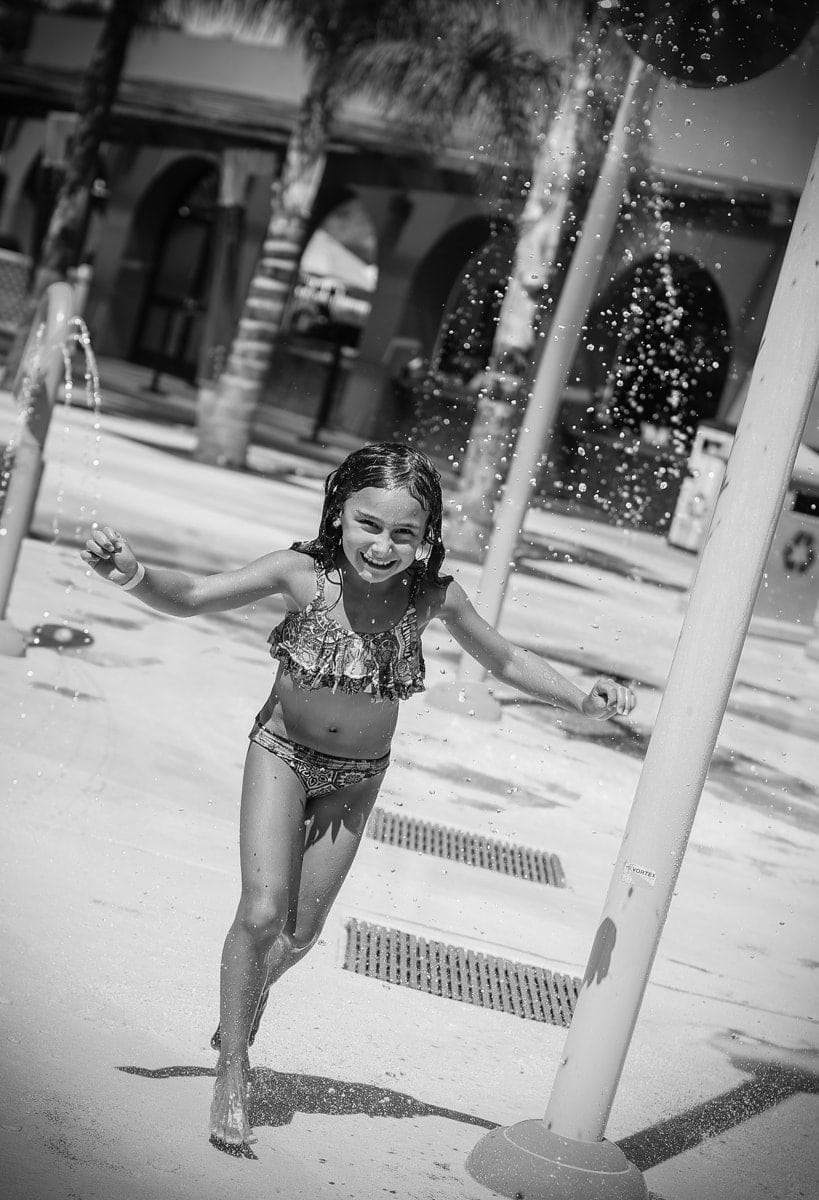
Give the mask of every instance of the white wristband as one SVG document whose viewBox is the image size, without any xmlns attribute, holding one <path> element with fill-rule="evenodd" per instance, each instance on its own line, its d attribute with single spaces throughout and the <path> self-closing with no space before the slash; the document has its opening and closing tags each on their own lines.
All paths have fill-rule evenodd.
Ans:
<svg viewBox="0 0 819 1200">
<path fill-rule="evenodd" d="M 118 585 L 123 590 L 131 590 L 140 584 L 145 576 L 145 568 L 142 563 L 138 563 L 137 569 L 135 573 L 130 579 L 123 583 Z"/>
</svg>

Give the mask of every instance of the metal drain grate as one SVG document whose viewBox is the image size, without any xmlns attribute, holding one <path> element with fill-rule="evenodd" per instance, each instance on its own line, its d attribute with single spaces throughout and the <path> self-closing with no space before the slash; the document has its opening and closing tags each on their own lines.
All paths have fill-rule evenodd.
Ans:
<svg viewBox="0 0 819 1200">
<path fill-rule="evenodd" d="M 541 968 L 425 939 L 399 930 L 366 923 L 353 918 L 347 923 L 347 943 L 344 968 L 358 974 L 452 999 L 516 1015 L 520 1018 L 566 1026 L 570 1024 L 581 982 L 579 978 L 560 974 Z"/>
<path fill-rule="evenodd" d="M 422 821 L 378 807 L 373 810 L 367 826 L 367 833 L 371 838 L 392 845 L 552 886 L 566 887 L 565 875 L 559 858 L 555 855 L 496 839 L 486 838 L 449 827 Z"/>
</svg>

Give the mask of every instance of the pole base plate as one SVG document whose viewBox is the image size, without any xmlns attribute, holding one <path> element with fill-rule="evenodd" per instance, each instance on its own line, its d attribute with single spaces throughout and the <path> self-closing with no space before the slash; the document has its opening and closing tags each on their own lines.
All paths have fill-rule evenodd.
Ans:
<svg viewBox="0 0 819 1200">
<path fill-rule="evenodd" d="M 514 1200 L 648 1200 L 649 1193 L 643 1176 L 615 1144 L 604 1140 L 589 1142 L 566 1138 L 548 1130 L 542 1120 L 531 1120 L 493 1130 L 479 1141 L 467 1158 L 466 1168 L 476 1181 L 496 1193 Z"/>
<path fill-rule="evenodd" d="M 15 627 L 6 619 L 1 619 L 0 624 L 0 656 L 9 657 L 24 657 L 29 643 L 28 637 Z"/>
</svg>

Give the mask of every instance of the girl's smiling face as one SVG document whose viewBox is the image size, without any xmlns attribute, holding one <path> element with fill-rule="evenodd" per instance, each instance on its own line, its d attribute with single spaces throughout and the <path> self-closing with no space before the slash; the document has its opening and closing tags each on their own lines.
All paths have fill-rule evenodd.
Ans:
<svg viewBox="0 0 819 1200">
<path fill-rule="evenodd" d="M 405 488 L 387 489 L 368 487 L 354 493 L 345 502 L 341 515 L 342 548 L 349 563 L 366 583 L 378 583 L 398 575 L 414 563 L 418 548 L 423 545 L 428 519 L 427 510 Z"/>
</svg>

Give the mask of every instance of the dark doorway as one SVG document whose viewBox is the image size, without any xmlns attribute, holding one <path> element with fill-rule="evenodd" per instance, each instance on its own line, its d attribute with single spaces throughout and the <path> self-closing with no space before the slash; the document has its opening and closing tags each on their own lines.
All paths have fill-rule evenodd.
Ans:
<svg viewBox="0 0 819 1200">
<path fill-rule="evenodd" d="M 681 451 L 687 451 L 698 422 L 715 416 L 727 373 L 731 347 L 728 315 L 720 293 L 710 274 L 696 261 L 682 254 L 645 258 L 615 280 L 588 324 L 597 344 L 590 365 L 598 420 L 615 430 L 626 430 L 639 436 L 647 427 Z"/>
<path fill-rule="evenodd" d="M 131 357 L 133 361 L 151 367 L 156 371 L 193 381 L 196 376 L 199 346 L 206 312 L 208 280 L 217 202 L 218 172 L 215 166 L 191 162 L 193 177 L 175 174 L 167 180 L 167 187 L 174 188 L 168 200 L 164 223 L 161 227 L 144 303 L 138 324 Z"/>
<path fill-rule="evenodd" d="M 720 290 L 707 270 L 686 255 L 661 253 L 645 257 L 618 275 L 589 316 L 583 348 L 576 359 L 574 381 L 580 400 L 563 404 L 558 432 L 544 489 L 611 520 L 663 531 L 671 519 L 695 432 L 700 422 L 715 418 L 726 379 L 731 351 L 730 321 Z"/>
</svg>

